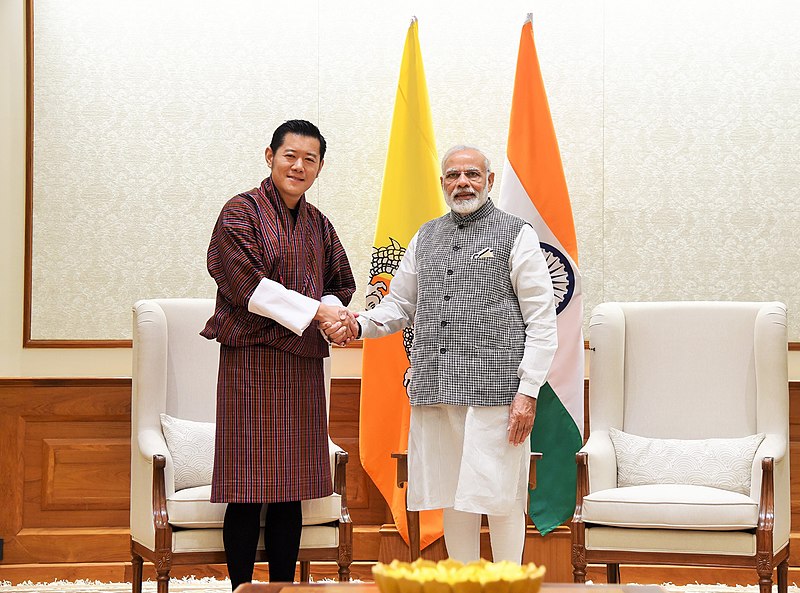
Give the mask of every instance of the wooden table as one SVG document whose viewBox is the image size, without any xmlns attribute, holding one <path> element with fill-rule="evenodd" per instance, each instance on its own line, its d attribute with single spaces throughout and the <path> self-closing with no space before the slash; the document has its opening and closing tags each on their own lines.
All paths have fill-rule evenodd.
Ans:
<svg viewBox="0 0 800 593">
<path fill-rule="evenodd" d="M 372 583 L 246 583 L 238 586 L 234 593 L 379 593 L 378 586 Z M 590 591 L 594 593 L 666 593 L 666 590 L 659 586 L 651 585 L 607 585 L 603 584 L 593 585 L 562 583 L 543 583 L 540 593 L 581 593 L 581 591 Z"/>
</svg>

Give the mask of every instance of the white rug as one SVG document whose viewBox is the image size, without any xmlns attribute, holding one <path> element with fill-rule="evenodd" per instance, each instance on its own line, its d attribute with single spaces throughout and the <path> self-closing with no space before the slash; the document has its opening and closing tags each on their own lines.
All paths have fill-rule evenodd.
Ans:
<svg viewBox="0 0 800 593">
<path fill-rule="evenodd" d="M 0 582 L 0 593 L 131 593 L 131 583 L 104 583 L 97 581 L 78 581 L 72 582 L 58 581 L 50 583 L 39 583 L 35 584 L 28 582 L 12 586 L 7 582 Z M 190 578 L 186 579 L 170 579 L 169 593 L 195 593 L 199 592 L 220 593 L 230 593 L 231 589 L 229 580 L 219 580 L 211 578 L 205 578 L 199 579 Z M 759 589 L 757 585 L 735 586 L 697 584 L 681 586 L 665 583 L 661 586 L 671 593 L 758 593 Z M 144 581 L 143 586 L 143 593 L 156 593 L 157 586 L 155 581 Z M 800 588 L 793 584 L 788 587 L 790 593 L 800 593 Z M 777 593 L 777 588 L 773 584 L 773 593 Z"/>
<path fill-rule="evenodd" d="M 131 583 L 103 583 L 99 581 L 89 581 L 79 580 L 74 582 L 64 581 L 57 581 L 50 583 L 23 583 L 13 586 L 6 582 L 0 582 L 0 592 L 5 593 L 125 593 L 131 593 Z M 170 593 L 194 593 L 199 592 L 230 593 L 231 587 L 229 579 L 219 580 L 212 578 L 171 579 L 169 586 Z M 143 581 L 142 593 L 156 593 L 158 584 L 154 581 Z"/>
</svg>

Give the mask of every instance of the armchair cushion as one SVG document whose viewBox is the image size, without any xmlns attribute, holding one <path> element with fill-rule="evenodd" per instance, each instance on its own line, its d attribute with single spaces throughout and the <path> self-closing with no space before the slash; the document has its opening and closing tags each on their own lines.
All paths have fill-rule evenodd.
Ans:
<svg viewBox="0 0 800 593">
<path fill-rule="evenodd" d="M 609 434 L 614 446 L 617 462 L 617 487 L 625 487 L 658 484 L 679 484 L 711 487 L 747 495 L 750 491 L 753 460 L 757 449 L 765 437 L 764 433 L 738 438 L 716 438 L 699 440 L 665 439 L 648 438 L 626 433 L 610 426 Z"/>
<path fill-rule="evenodd" d="M 160 415 L 163 433 L 173 462 L 175 481 L 174 487 L 176 491 L 211 484 L 214 458 L 215 423 L 198 422 L 174 418 L 165 414 Z"/>
<path fill-rule="evenodd" d="M 667 484 L 617 488 L 594 492 L 584 497 L 583 522 L 617 527 L 706 530 L 723 531 L 755 528 L 758 520 L 758 503 L 746 495 L 704 486 Z"/>
<path fill-rule="evenodd" d="M 206 528 L 217 529 L 222 528 L 226 507 L 225 503 L 210 503 L 211 485 L 206 485 L 197 487 L 186 488 L 167 498 L 167 510 L 170 524 L 175 527 L 198 529 Z M 302 517 L 304 526 L 320 525 L 336 521 L 341 518 L 341 496 L 335 493 L 327 497 L 302 501 Z"/>
</svg>

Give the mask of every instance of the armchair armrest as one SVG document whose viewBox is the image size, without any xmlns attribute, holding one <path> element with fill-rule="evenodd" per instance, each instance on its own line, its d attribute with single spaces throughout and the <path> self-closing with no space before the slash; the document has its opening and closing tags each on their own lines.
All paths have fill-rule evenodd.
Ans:
<svg viewBox="0 0 800 593">
<path fill-rule="evenodd" d="M 617 469 L 615 449 L 607 431 L 596 430 L 591 433 L 581 452 L 586 454 L 588 477 L 588 493 L 609 489 L 617 488 Z"/>
<path fill-rule="evenodd" d="M 335 452 L 336 464 L 334 475 L 334 491 L 340 495 L 341 499 L 341 521 L 349 523 L 351 522 L 347 505 L 346 482 L 346 467 L 349 457 L 348 453 L 340 449 Z"/>
<path fill-rule="evenodd" d="M 154 429 L 144 429 L 139 431 L 137 437 L 137 441 L 139 452 L 143 458 L 145 458 L 148 463 L 152 463 L 153 457 L 156 455 L 164 456 L 165 458 L 170 456 L 166 443 L 162 433 Z"/>
<path fill-rule="evenodd" d="M 787 450 L 787 444 L 784 436 L 776 434 L 767 434 L 765 438 L 756 451 L 753 461 L 751 472 L 751 482 L 750 497 L 754 500 L 760 500 L 762 489 L 762 478 L 764 474 L 764 461 L 770 457 L 773 461 L 773 467 L 780 467 L 784 462 Z"/>
<path fill-rule="evenodd" d="M 774 502 L 774 487 L 773 482 L 774 460 L 770 457 L 764 457 L 761 463 L 762 471 L 761 489 L 759 500 L 759 510 L 757 527 L 756 532 L 756 545 L 758 554 L 771 553 L 773 548 L 774 512 L 775 507 Z"/>
<path fill-rule="evenodd" d="M 172 547 L 172 529 L 169 523 L 167 507 L 165 484 L 165 472 L 166 460 L 164 456 L 160 455 L 154 455 L 152 459 L 153 466 L 152 483 L 152 509 L 153 523 L 155 534 L 155 551 L 165 554 L 170 552 Z"/>
<path fill-rule="evenodd" d="M 152 429 L 144 429 L 139 431 L 137 438 L 138 449 L 142 460 L 149 465 L 153 463 L 156 457 L 160 457 L 164 460 L 163 477 L 166 496 L 174 494 L 174 466 L 172 458 L 163 435 L 160 430 Z"/>
</svg>

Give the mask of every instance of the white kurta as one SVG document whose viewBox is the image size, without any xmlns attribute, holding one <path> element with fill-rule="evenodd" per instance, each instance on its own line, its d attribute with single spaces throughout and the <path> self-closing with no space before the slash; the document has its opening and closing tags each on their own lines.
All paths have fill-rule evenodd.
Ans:
<svg viewBox="0 0 800 593">
<path fill-rule="evenodd" d="M 409 476 L 408 509 L 421 510 L 452 507 L 457 510 L 496 515 L 506 515 L 524 508 L 526 503 L 530 450 L 529 439 L 517 447 L 508 443 L 509 406 L 412 406 L 409 433 Z M 557 346 L 555 310 L 552 290 L 542 291 L 541 286 L 551 286 L 549 270 L 541 254 L 538 237 L 532 227 L 525 225 L 517 236 L 510 254 L 510 277 L 526 327 L 524 354 L 517 373 L 520 380 L 519 393 L 535 398 L 544 383 Z M 373 309 L 358 313 L 362 337 L 371 338 L 388 335 L 413 324 L 417 302 L 416 234 L 410 242 L 390 285 L 390 293 Z"/>
</svg>

